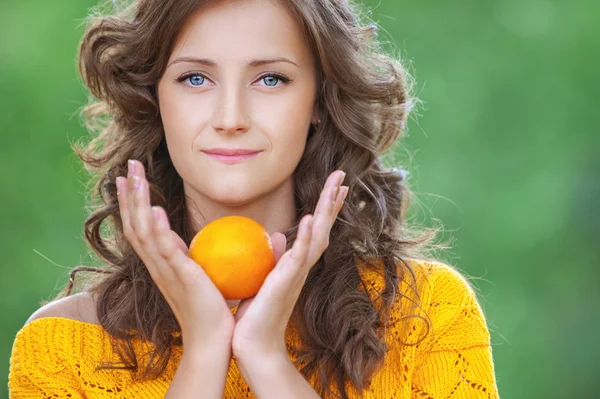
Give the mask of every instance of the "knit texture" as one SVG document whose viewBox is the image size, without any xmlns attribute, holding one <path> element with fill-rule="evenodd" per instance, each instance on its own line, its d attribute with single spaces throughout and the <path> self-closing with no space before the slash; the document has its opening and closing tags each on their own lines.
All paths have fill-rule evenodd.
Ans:
<svg viewBox="0 0 600 399">
<path fill-rule="evenodd" d="M 382 367 L 374 374 L 364 395 L 364 399 L 381 398 L 418 398 L 423 399 L 498 398 L 489 334 L 484 316 L 473 289 L 460 273 L 446 264 L 412 260 L 408 262 L 415 273 L 421 308 L 416 308 L 399 294 L 390 315 L 390 323 L 386 330 L 387 353 Z M 135 381 L 128 370 L 94 370 L 101 360 L 118 361 L 118 356 L 112 350 L 108 333 L 99 325 L 58 317 L 46 317 L 31 321 L 18 332 L 13 344 L 8 383 L 10 398 L 86 398 L 90 399 L 113 398 L 163 398 L 176 371 L 183 349 L 177 346 L 166 370 L 158 379 Z M 224 398 L 255 398 L 242 377 L 234 359 L 232 357 L 225 386 Z M 380 272 L 362 268 L 361 275 L 368 293 L 374 301 L 385 288 Z M 144 364 L 145 356 L 151 349 L 150 343 L 135 339 L 133 343 L 139 364 Z M 288 348 L 300 348 L 299 338 L 289 322 L 286 334 Z M 413 299 L 408 293 L 413 291 L 411 277 L 406 275 L 404 281 L 400 283 L 400 292 Z M 428 329 L 424 318 L 411 316 L 415 314 L 427 317 L 432 326 Z M 347 383 L 351 398 L 359 398 Z M 290 359 L 296 364 L 294 351 L 290 350 Z"/>
</svg>

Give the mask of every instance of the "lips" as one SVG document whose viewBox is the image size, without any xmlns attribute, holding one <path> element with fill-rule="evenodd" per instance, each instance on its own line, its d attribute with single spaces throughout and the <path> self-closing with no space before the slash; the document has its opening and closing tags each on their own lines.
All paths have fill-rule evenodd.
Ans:
<svg viewBox="0 0 600 399">
<path fill-rule="evenodd" d="M 204 150 L 202 151 L 208 154 L 210 154 L 227 156 L 248 155 L 254 154 L 259 152 L 261 151 L 256 150 L 244 149 L 222 148 L 212 148 L 214 149 Z"/>
<path fill-rule="evenodd" d="M 251 150 L 245 149 L 212 149 L 201 151 L 210 157 L 227 164 L 231 164 L 240 162 L 254 157 L 262 151 Z"/>
</svg>

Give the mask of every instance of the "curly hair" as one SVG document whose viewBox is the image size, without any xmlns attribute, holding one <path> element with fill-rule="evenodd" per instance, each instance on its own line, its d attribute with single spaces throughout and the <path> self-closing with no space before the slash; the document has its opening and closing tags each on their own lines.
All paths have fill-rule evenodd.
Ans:
<svg viewBox="0 0 600 399">
<path fill-rule="evenodd" d="M 307 277 L 292 316 L 304 346 L 299 358 L 304 376 L 317 375 L 321 396 L 332 393 L 330 386 L 335 384 L 342 398 L 347 398 L 346 381 L 362 393 L 371 376 L 382 364 L 388 346 L 380 333 L 386 326 L 391 308 L 399 298 L 406 298 L 418 305 L 418 298 L 399 291 L 399 282 L 415 278 L 407 259 L 433 260 L 429 251 L 441 247 L 433 242 L 439 228 L 408 227 L 406 218 L 412 194 L 408 187 L 404 170 L 383 166 L 382 155 L 394 145 L 406 130 L 407 117 L 416 100 L 411 94 L 411 77 L 398 59 L 384 52 L 377 40 L 377 26 L 363 16 L 357 6 L 343 0 L 282 0 L 282 4 L 297 21 L 317 61 L 318 85 L 316 104 L 322 123 L 311 127 L 304 153 L 294 173 L 297 216 L 295 226 L 285 233 L 290 248 L 296 238 L 298 220 L 314 210 L 326 177 L 336 169 L 345 170 L 350 192 L 330 236 L 329 246 Z M 188 17 L 214 0 L 138 0 L 125 4 L 119 2 L 107 13 L 97 7 L 89 16 L 78 54 L 79 73 L 92 96 L 80 112 L 92 137 L 87 143 L 77 142 L 72 147 L 91 174 L 89 185 L 89 213 L 84 226 L 84 239 L 99 261 L 98 267 L 78 267 L 72 270 L 69 283 L 56 297 L 72 295 L 75 274 L 80 271 L 94 271 L 85 290 L 95 295 L 98 321 L 111 336 L 124 366 L 104 365 L 108 368 L 124 367 L 143 372 L 142 376 L 151 378 L 159 376 L 170 360 L 173 345 L 181 345 L 180 327 L 170 308 L 139 257 L 124 236 L 118 205 L 115 178 L 126 174 L 128 159 L 139 159 L 146 169 L 152 204 L 165 208 L 172 228 L 189 245 L 195 233 L 184 194 L 182 179 L 175 170 L 167 149 L 156 90 L 179 31 Z M 386 284 L 378 307 L 360 287 L 359 262 L 383 275 Z M 147 363 L 140 368 L 130 340 L 135 337 L 151 341 L 155 347 Z"/>
</svg>

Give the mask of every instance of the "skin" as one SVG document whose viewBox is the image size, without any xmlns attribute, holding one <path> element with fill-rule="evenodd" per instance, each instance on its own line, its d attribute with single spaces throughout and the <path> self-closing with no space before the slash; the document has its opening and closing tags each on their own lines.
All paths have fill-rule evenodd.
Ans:
<svg viewBox="0 0 600 399">
<path fill-rule="evenodd" d="M 246 1 L 227 1 L 201 10 L 187 21 L 177 39 L 167 67 L 158 84 L 159 105 L 170 155 L 176 169 L 181 176 L 194 223 L 198 229 L 212 220 L 229 215 L 244 215 L 259 222 L 270 232 L 277 263 L 256 296 L 241 301 L 235 316 L 229 308 L 239 303 L 228 303 L 202 269 L 188 255 L 187 245 L 170 227 L 165 210 L 150 203 L 145 170 L 140 161 L 130 160 L 128 176 L 117 177 L 119 207 L 125 236 L 144 263 L 157 286 L 169 304 L 182 329 L 184 352 L 166 398 L 208 397 L 222 398 L 231 355 L 235 355 L 242 375 L 258 399 L 279 392 L 285 398 L 318 397 L 289 359 L 284 339 L 285 329 L 308 273 L 328 246 L 331 228 L 343 204 L 348 188 L 342 185 L 345 173 L 336 170 L 327 179 L 314 213 L 302 217 L 297 239 L 287 252 L 284 231 L 295 224 L 293 173 L 303 153 L 310 123 L 315 123 L 315 70 L 312 55 L 297 25 L 284 8 L 270 0 Z M 258 156 L 236 164 L 223 164 L 200 151 L 215 147 L 249 148 L 262 151 Z M 281 62 L 250 66 L 249 61 L 284 57 L 294 63 Z M 216 65 L 209 66 L 193 62 L 174 62 L 183 57 L 211 59 Z M 274 71 L 291 80 L 289 84 L 264 75 Z M 186 72 L 196 75 L 178 81 Z"/>
</svg>

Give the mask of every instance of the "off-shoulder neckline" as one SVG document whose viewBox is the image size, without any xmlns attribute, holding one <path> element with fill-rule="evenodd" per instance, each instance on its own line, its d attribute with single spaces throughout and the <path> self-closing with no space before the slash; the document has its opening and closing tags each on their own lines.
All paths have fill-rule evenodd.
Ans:
<svg viewBox="0 0 600 399">
<path fill-rule="evenodd" d="M 24 330 L 28 328 L 41 323 L 42 324 L 53 322 L 58 322 L 60 323 L 78 325 L 89 329 L 96 330 L 105 330 L 101 324 L 88 322 L 71 318 L 58 316 L 46 316 L 33 320 L 26 324 L 21 327 L 21 330 Z M 361 271 L 366 272 L 367 276 L 374 272 L 378 273 L 370 268 L 366 268 Z M 407 261 L 411 264 L 414 260 L 409 258 Z M 230 310 L 237 310 L 237 306 Z M 430 264 L 432 262 L 424 262 Z"/>
<path fill-rule="evenodd" d="M 102 325 L 95 323 L 87 322 L 80 320 L 65 317 L 57 316 L 44 316 L 46 317 L 41 317 L 33 320 L 23 326 L 22 329 L 41 323 L 52 322 L 57 322 L 77 324 L 85 327 L 90 328 L 104 329 Z"/>
<path fill-rule="evenodd" d="M 56 316 L 48 316 L 46 317 L 42 317 L 33 320 L 26 324 L 20 329 L 19 333 L 23 333 L 30 329 L 37 328 L 39 324 L 41 328 L 42 327 L 49 324 L 58 323 L 62 325 L 71 326 L 79 326 L 89 331 L 99 332 L 109 334 L 107 330 L 100 324 L 88 322 L 83 321 L 66 317 Z M 181 334 L 174 331 L 173 335 L 177 336 Z M 134 328 L 133 330 L 128 330 L 132 333 L 137 332 Z M 141 337 L 133 337 L 137 339 Z"/>
</svg>

